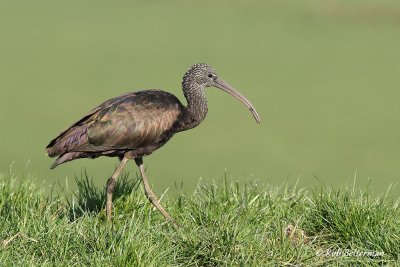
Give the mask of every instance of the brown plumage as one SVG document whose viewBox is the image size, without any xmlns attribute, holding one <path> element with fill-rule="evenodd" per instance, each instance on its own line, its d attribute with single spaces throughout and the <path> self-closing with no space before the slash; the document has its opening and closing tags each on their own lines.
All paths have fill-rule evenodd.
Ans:
<svg viewBox="0 0 400 267">
<path fill-rule="evenodd" d="M 199 124 L 205 117 L 207 113 L 207 103 L 204 93 L 205 88 L 213 86 L 225 91 L 237 98 L 249 108 L 257 122 L 261 122 L 259 116 L 255 109 L 249 101 L 237 91 L 217 76 L 213 68 L 205 64 L 194 64 L 185 74 L 182 83 L 183 91 L 188 103 L 186 107 L 173 95 L 167 92 L 159 90 L 148 90 L 128 93 L 108 100 L 97 107 L 54 138 L 46 148 L 49 157 L 58 157 L 51 167 L 52 168 L 69 161 L 81 158 L 96 158 L 100 156 L 119 157 L 122 161 L 107 184 L 107 202 L 106 208 L 107 218 L 111 220 L 111 213 L 112 193 L 117 177 L 122 170 L 128 159 L 134 159 L 139 167 L 143 180 L 146 195 L 149 199 L 161 212 L 164 216 L 176 225 L 170 216 L 161 206 L 148 184 L 144 171 L 142 157 L 150 154 L 168 141 L 175 133 L 193 128 Z"/>
<path fill-rule="evenodd" d="M 97 107 L 50 142 L 47 148 L 49 157 L 59 156 L 50 168 L 53 168 L 65 162 L 79 158 L 95 158 L 102 155 L 123 157 L 126 152 L 130 151 L 134 152 L 134 157 L 143 156 L 148 155 L 163 144 L 170 139 L 179 125 L 180 117 L 184 112 L 184 107 L 174 95 L 163 91 L 155 90 L 149 90 L 125 94 L 107 101 Z"/>
</svg>

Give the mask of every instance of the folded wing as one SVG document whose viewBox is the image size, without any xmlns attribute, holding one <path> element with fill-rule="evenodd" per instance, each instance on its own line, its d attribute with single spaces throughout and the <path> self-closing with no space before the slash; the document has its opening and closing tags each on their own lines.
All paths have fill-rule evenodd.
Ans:
<svg viewBox="0 0 400 267">
<path fill-rule="evenodd" d="M 52 157 L 59 156 L 63 162 L 72 160 L 76 157 L 90 157 L 94 155 L 105 154 L 117 150 L 135 150 L 142 149 L 148 146 L 164 142 L 166 138 L 170 138 L 170 134 L 182 113 L 183 106 L 176 97 L 169 93 L 157 90 L 148 90 L 138 92 L 125 94 L 107 101 L 95 108 L 91 112 L 75 123 L 50 142 L 47 148 L 48 155 Z"/>
</svg>

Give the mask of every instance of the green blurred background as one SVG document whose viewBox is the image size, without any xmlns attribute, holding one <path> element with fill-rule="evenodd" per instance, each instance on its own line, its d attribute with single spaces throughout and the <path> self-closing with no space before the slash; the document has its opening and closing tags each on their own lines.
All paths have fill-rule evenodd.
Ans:
<svg viewBox="0 0 400 267">
<path fill-rule="evenodd" d="M 300 175 L 300 185 L 312 188 L 321 181 L 337 186 L 352 182 L 357 172 L 357 182 L 363 187 L 371 177 L 371 189 L 380 194 L 392 183 L 396 183 L 400 175 L 400 104 L 400 1 L 394 1 L 204 1 L 34 1 L 0 0 L 0 172 L 7 172 L 11 168 L 19 175 L 25 172 L 44 180 L 45 185 L 64 184 L 67 176 L 72 189 L 74 185 L 73 177 L 85 169 L 102 187 L 118 161 L 111 158 L 74 161 L 50 171 L 49 167 L 53 160 L 46 157 L 44 148 L 53 137 L 102 101 L 126 92 L 149 88 L 161 88 L 175 94 L 185 103 L 181 90 L 181 77 L 190 65 L 200 62 L 212 64 L 221 76 L 251 100 L 262 117 L 262 124 L 258 126 L 244 106 L 223 92 L 212 88 L 208 89 L 209 111 L 207 119 L 197 128 L 177 135 L 164 147 L 145 159 L 151 182 L 159 193 L 182 182 L 185 189 L 191 190 L 201 176 L 204 181 L 219 180 L 226 174 L 234 179 L 256 179 L 270 184 L 293 183 Z M 127 169 L 132 173 L 137 171 L 132 163 Z"/>
</svg>

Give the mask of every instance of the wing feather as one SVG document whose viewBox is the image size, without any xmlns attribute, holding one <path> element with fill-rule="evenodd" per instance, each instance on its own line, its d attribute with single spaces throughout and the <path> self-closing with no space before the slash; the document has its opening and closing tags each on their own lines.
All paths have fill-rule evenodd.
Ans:
<svg viewBox="0 0 400 267">
<path fill-rule="evenodd" d="M 113 150 L 133 150 L 141 148 L 164 141 L 166 135 L 173 127 L 182 113 L 183 106 L 175 96 L 167 92 L 156 90 L 148 90 L 132 93 L 128 93 L 118 97 L 108 100 L 94 109 L 81 119 L 62 132 L 54 139 L 50 143 L 47 147 L 49 156 L 58 156 L 68 152 L 76 152 L 95 153 Z"/>
</svg>

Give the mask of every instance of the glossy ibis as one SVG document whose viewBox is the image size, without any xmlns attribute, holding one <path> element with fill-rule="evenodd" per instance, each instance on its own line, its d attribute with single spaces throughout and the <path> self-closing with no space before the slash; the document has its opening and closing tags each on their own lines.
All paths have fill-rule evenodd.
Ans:
<svg viewBox="0 0 400 267">
<path fill-rule="evenodd" d="M 208 110 L 205 95 L 205 87 L 216 87 L 230 94 L 242 102 L 252 113 L 256 121 L 260 124 L 260 117 L 251 103 L 242 95 L 218 76 L 212 67 L 206 64 L 200 63 L 190 67 L 183 77 L 182 87 L 187 103 L 186 108 L 173 94 L 159 90 L 147 90 L 127 93 L 104 102 L 58 135 L 46 148 L 49 157 L 58 157 L 51 166 L 52 169 L 63 163 L 80 158 L 96 158 L 100 156 L 119 157 L 121 162 L 107 182 L 106 195 L 106 211 L 107 219 L 111 222 L 112 206 L 112 196 L 116 181 L 128 160 L 134 159 L 141 173 L 145 194 L 150 201 L 163 215 L 167 219 L 177 226 L 171 216 L 163 209 L 148 183 L 142 158 L 148 155 L 166 143 L 175 133 L 194 128 L 202 122 L 206 116 Z"/>
</svg>

